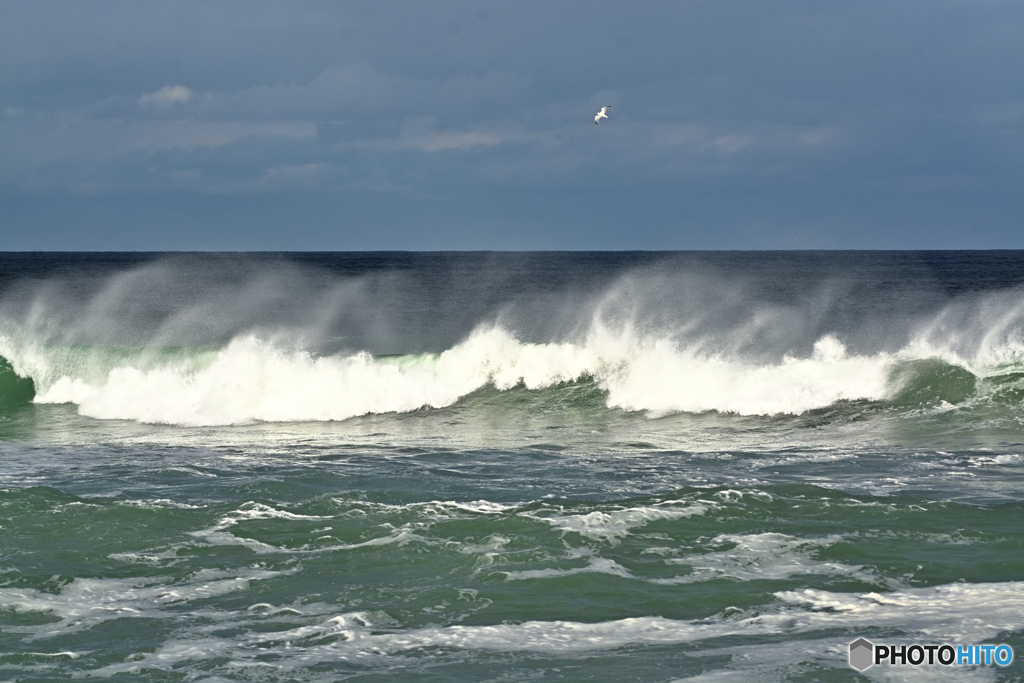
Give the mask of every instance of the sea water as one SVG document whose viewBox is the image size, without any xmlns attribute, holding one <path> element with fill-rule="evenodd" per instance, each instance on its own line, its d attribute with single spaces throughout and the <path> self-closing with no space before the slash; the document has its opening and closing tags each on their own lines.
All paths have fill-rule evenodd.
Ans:
<svg viewBox="0 0 1024 683">
<path fill-rule="evenodd" d="M 85 679 L 175 681 L 845 681 L 863 678 L 847 664 L 849 642 L 1007 644 L 1024 654 L 1024 252 L 707 253 L 0 254 L 0 679 L 18 681 Z M 1017 660 L 1009 666 L 874 666 L 862 674 L 872 680 L 1022 680 Z"/>
</svg>

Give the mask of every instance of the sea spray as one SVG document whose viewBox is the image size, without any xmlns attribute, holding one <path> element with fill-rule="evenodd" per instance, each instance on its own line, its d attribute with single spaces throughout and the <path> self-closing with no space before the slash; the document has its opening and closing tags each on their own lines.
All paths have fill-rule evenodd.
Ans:
<svg viewBox="0 0 1024 683">
<path fill-rule="evenodd" d="M 441 352 L 381 357 L 364 352 L 323 355 L 297 348 L 295 343 L 243 333 L 220 349 L 98 346 L 48 347 L 36 343 L 19 349 L 7 338 L 3 349 L 16 360 L 15 369 L 35 383 L 37 403 L 77 403 L 80 413 L 89 417 L 184 425 L 222 425 L 264 421 L 338 421 L 365 414 L 401 413 L 426 408 L 444 408 L 488 384 L 503 392 L 519 385 L 533 391 L 590 377 L 606 394 L 606 407 L 650 414 L 721 412 L 743 415 L 800 414 L 846 401 L 884 401 L 899 397 L 903 403 L 919 395 L 931 400 L 959 402 L 972 394 L 971 390 L 910 389 L 922 374 L 920 363 L 935 358 L 966 387 L 976 376 L 938 359 L 941 355 L 975 367 L 996 358 L 1001 372 L 1016 353 L 1016 328 L 1008 326 L 1005 315 L 984 339 L 971 363 L 926 341 L 949 314 L 947 310 L 896 353 L 851 354 L 842 340 L 830 332 L 815 341 L 808 356 L 786 353 L 781 359 L 759 358 L 737 346 L 717 348 L 690 323 L 673 329 L 642 327 L 633 318 L 609 316 L 606 304 L 596 308 L 590 327 L 575 341 L 532 343 L 520 341 L 515 333 L 492 324 L 481 325 L 463 341 Z M 737 338 L 749 339 L 749 325 L 742 323 Z M 1003 337 L 1005 352 L 991 341 Z"/>
<path fill-rule="evenodd" d="M 406 412 L 425 407 L 441 408 L 489 382 L 504 390 L 521 383 L 532 389 L 569 381 L 592 369 L 595 363 L 586 350 L 566 344 L 521 344 L 503 330 L 491 329 L 473 334 L 467 341 L 442 353 L 377 359 L 364 352 L 350 355 L 318 357 L 309 353 L 284 350 L 250 335 L 233 340 L 208 366 L 198 369 L 178 364 L 142 370 L 129 365 L 113 368 L 101 384 L 93 385 L 74 377 L 62 376 L 39 394 L 38 403 L 79 403 L 81 414 L 103 419 L 134 419 L 146 422 L 199 425 L 237 424 L 254 420 L 271 421 L 341 420 L 368 413 Z"/>
<path fill-rule="evenodd" d="M 465 341 L 442 353 L 378 358 L 364 352 L 350 355 L 321 356 L 282 348 L 250 335 L 234 339 L 206 365 L 172 361 L 153 367 L 118 364 L 98 383 L 68 373 L 42 386 L 36 399 L 40 403 L 76 403 L 82 415 L 103 419 L 131 419 L 145 422 L 191 425 L 237 424 L 253 421 L 311 421 L 340 420 L 371 413 L 407 412 L 423 408 L 443 408 L 489 383 L 501 392 L 520 385 L 531 391 L 590 377 L 607 393 L 607 407 L 656 414 L 714 411 L 744 415 L 798 414 L 842 401 L 887 399 L 895 390 L 890 378 L 892 358 L 885 353 L 871 357 L 849 356 L 841 342 L 830 336 L 818 340 L 810 358 L 787 357 L 778 363 L 755 365 L 745 361 L 697 353 L 666 340 L 615 338 L 605 330 L 591 334 L 584 343 L 523 344 L 507 331 L 490 327 L 478 330 Z"/>
</svg>

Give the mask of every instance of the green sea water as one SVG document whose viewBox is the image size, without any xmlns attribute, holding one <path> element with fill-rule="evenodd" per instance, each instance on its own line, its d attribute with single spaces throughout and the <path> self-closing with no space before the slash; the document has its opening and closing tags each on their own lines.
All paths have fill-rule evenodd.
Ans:
<svg viewBox="0 0 1024 683">
<path fill-rule="evenodd" d="M 0 303 L 0 679 L 16 681 L 99 680 L 208 681 L 685 681 L 1023 680 L 1020 661 L 1007 666 L 874 666 L 861 673 L 847 664 L 849 642 L 1005 644 L 1024 654 L 1024 325 L 1024 255 L 1013 253 L 764 255 L 309 255 L 301 256 L 12 255 L 5 258 Z"/>
</svg>

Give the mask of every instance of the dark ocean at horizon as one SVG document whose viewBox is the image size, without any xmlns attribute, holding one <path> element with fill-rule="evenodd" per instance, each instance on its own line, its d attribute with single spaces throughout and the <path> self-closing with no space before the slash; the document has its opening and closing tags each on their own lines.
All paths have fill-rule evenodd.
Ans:
<svg viewBox="0 0 1024 683">
<path fill-rule="evenodd" d="M 27 682 L 88 678 L 159 681 L 683 681 L 1024 680 L 1021 666 L 874 666 L 859 674 L 847 664 L 849 642 L 1007 644 L 1024 655 L 1024 251 L 816 252 L 0 253 L 0 679 Z"/>
</svg>

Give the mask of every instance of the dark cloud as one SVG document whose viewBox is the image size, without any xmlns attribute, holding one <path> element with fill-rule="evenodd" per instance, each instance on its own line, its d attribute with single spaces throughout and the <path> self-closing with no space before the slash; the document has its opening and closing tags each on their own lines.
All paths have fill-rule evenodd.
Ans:
<svg viewBox="0 0 1024 683">
<path fill-rule="evenodd" d="M 1024 247 L 1024 80 L 1024 5 L 997 0 L 874 1 L 840 3 L 798 0 L 775 2 L 697 0 L 627 6 L 619 3 L 335 2 L 45 2 L 0 4 L 0 218 L 7 248 L 457 249 L 462 248 L 869 248 Z M 611 119 L 595 128 L 593 113 L 611 103 Z"/>
</svg>

